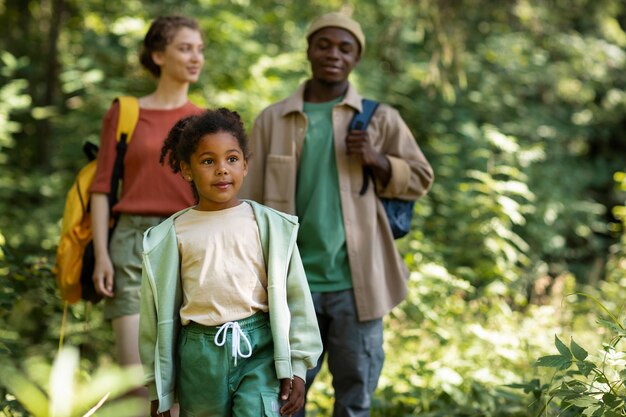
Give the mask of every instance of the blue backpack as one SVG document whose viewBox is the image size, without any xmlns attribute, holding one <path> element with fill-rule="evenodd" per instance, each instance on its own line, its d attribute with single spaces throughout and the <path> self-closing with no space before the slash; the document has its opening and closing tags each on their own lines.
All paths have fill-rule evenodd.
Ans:
<svg viewBox="0 0 626 417">
<path fill-rule="evenodd" d="M 410 227 L 413 214 L 415 201 L 411 201 L 389 198 L 380 198 L 386 213 L 387 217 L 394 239 L 398 239 L 405 236 L 410 231 Z M 371 119 L 379 104 L 376 100 L 362 99 L 363 112 L 356 112 L 349 126 L 349 130 L 365 130 Z M 370 177 L 373 175 L 371 171 L 363 166 L 363 185 L 359 194 L 364 195 L 367 191 Z"/>
</svg>

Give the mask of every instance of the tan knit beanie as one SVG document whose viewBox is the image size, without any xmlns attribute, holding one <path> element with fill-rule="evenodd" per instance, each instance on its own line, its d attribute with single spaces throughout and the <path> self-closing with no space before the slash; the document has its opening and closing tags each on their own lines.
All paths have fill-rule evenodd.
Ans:
<svg viewBox="0 0 626 417">
<path fill-rule="evenodd" d="M 338 12 L 333 12 L 317 17 L 311 24 L 307 32 L 306 37 L 308 39 L 316 32 L 322 28 L 331 27 L 337 27 L 349 31 L 356 38 L 360 45 L 361 53 L 363 53 L 365 46 L 365 37 L 359 24 L 348 16 Z"/>
</svg>

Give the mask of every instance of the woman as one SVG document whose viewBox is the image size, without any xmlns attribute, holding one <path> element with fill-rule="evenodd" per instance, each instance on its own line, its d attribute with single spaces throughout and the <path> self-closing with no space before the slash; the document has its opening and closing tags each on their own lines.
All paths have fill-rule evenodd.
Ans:
<svg viewBox="0 0 626 417">
<path fill-rule="evenodd" d="M 140 58 L 141 64 L 158 79 L 156 89 L 149 95 L 139 98 L 139 119 L 125 156 L 120 198 L 112 211 L 120 215 L 110 242 L 108 238 L 110 181 L 116 152 L 115 136 L 120 106 L 115 102 L 104 117 L 96 178 L 92 187 L 91 208 L 96 262 L 93 277 L 96 291 L 105 297 L 104 315 L 106 320 L 111 320 L 117 349 L 117 359 L 121 366 L 140 364 L 138 348 L 139 300 L 140 294 L 142 237 L 144 231 L 172 214 L 195 203 L 190 186 L 179 176 L 159 164 L 160 151 L 169 131 L 179 119 L 202 112 L 200 108 L 191 103 L 188 98 L 189 83 L 197 81 L 204 62 L 202 38 L 197 21 L 181 16 L 158 17 L 151 25 L 145 37 Z M 147 397 L 145 390 L 140 395 Z"/>
</svg>

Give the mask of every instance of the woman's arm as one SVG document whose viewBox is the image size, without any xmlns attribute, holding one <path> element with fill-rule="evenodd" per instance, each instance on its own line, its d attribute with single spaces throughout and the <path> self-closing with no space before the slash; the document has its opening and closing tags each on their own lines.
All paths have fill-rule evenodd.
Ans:
<svg viewBox="0 0 626 417">
<path fill-rule="evenodd" d="M 93 193 L 90 201 L 95 261 L 93 279 L 96 291 L 100 294 L 106 297 L 113 297 L 114 272 L 108 249 L 109 229 L 109 223 L 110 219 L 109 208 L 108 195 L 103 193 Z"/>
</svg>

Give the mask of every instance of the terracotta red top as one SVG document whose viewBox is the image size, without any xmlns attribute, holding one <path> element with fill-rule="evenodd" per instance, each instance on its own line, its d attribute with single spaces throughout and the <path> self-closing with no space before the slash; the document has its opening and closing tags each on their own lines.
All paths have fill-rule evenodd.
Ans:
<svg viewBox="0 0 626 417">
<path fill-rule="evenodd" d="M 124 161 L 124 175 L 122 180 L 120 201 L 113 207 L 114 212 L 142 215 L 159 216 L 168 216 L 177 211 L 195 204 L 190 185 L 178 174 L 174 174 L 168 164 L 160 165 L 159 160 L 162 145 L 171 127 L 181 118 L 202 112 L 202 109 L 190 102 L 176 109 L 166 110 L 140 108 L 138 122 L 132 139 L 128 146 Z M 90 192 L 110 193 L 110 180 L 116 155 L 116 142 L 115 138 L 119 113 L 119 105 L 116 101 L 106 114 L 103 120 L 96 176 Z"/>
</svg>

